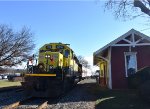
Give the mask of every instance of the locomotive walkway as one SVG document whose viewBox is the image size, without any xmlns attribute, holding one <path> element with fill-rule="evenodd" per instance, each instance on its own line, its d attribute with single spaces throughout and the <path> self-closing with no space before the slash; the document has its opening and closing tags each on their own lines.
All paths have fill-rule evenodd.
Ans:
<svg viewBox="0 0 150 109">
<path fill-rule="evenodd" d="M 94 87 L 96 83 L 95 79 L 87 79 L 83 80 L 79 83 L 78 84 L 74 89 L 69 92 L 68 93 L 65 97 L 63 97 L 54 107 L 51 108 L 55 109 L 95 109 L 95 105 L 96 97 L 92 94 L 92 90 Z M 52 107 L 48 107 L 48 109 L 49 109 Z"/>
</svg>

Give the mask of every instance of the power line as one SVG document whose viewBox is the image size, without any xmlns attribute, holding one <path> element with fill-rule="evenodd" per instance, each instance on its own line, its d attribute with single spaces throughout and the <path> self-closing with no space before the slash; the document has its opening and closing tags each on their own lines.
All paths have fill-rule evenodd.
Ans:
<svg viewBox="0 0 150 109">
<path fill-rule="evenodd" d="M 139 30 L 142 31 L 149 30 L 150 28 L 145 28 L 147 29 Z"/>
</svg>

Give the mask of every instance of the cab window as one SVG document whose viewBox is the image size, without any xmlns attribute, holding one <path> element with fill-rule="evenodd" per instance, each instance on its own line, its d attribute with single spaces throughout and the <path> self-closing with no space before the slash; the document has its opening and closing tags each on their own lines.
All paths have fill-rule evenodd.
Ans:
<svg viewBox="0 0 150 109">
<path fill-rule="evenodd" d="M 48 45 L 47 44 L 46 49 L 52 49 L 52 45 Z"/>
<path fill-rule="evenodd" d="M 71 57 L 73 60 L 73 51 L 71 51 Z"/>
<path fill-rule="evenodd" d="M 67 59 L 68 58 L 70 51 L 69 50 L 65 50 L 64 55 Z"/>
</svg>

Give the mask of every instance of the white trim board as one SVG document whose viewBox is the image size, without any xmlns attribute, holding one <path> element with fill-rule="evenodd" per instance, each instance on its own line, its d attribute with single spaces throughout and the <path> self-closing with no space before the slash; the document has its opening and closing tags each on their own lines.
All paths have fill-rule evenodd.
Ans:
<svg viewBox="0 0 150 109">
<path fill-rule="evenodd" d="M 150 43 L 144 43 L 136 44 L 132 43 L 134 44 L 115 44 L 111 46 L 133 46 L 131 47 L 139 46 L 143 46 L 150 45 Z"/>
<path fill-rule="evenodd" d="M 111 72 L 112 74 L 111 69 L 111 47 L 110 47 L 108 52 L 109 58 L 108 66 L 109 76 L 109 81 L 108 85 L 110 86 L 108 86 L 111 90 L 112 88 L 112 76 Z"/>
</svg>

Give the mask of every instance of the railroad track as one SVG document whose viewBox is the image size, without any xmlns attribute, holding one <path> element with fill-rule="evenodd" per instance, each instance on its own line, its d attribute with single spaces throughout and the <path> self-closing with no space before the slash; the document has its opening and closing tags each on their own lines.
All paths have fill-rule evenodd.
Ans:
<svg viewBox="0 0 150 109">
<path fill-rule="evenodd" d="M 11 87 L 6 87 L 0 88 L 0 92 L 7 92 L 17 90 L 21 90 L 22 89 L 23 91 L 22 86 L 9 86 Z"/>
<path fill-rule="evenodd" d="M 26 98 L 25 98 L 21 100 L 11 104 L 2 108 L 3 109 L 13 109 L 16 108 L 14 109 L 18 108 L 20 108 L 18 107 L 24 104 L 24 103 L 29 102 L 32 98 L 33 97 L 28 97 Z M 46 108 L 48 104 L 47 105 L 48 101 L 45 101 L 39 105 L 37 105 L 39 106 L 34 109 L 45 109 Z"/>
<path fill-rule="evenodd" d="M 14 94 L 11 98 L 10 96 L 7 97 L 3 100 L 2 101 L 0 104 L 0 109 L 45 109 L 47 106 L 49 109 L 53 109 L 56 106 L 60 99 L 64 97 L 67 94 L 64 94 L 57 98 L 36 98 L 29 96 L 31 97 L 25 97 L 23 93 L 22 95 L 23 90 L 22 89 L 19 89 L 15 90 L 15 94 L 16 92 L 18 95 L 18 91 L 20 94 L 20 98 L 18 98 L 12 102 L 14 97 L 16 97 Z"/>
</svg>

